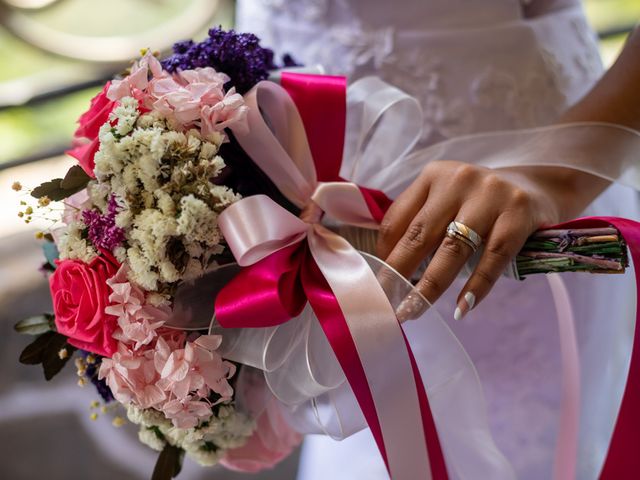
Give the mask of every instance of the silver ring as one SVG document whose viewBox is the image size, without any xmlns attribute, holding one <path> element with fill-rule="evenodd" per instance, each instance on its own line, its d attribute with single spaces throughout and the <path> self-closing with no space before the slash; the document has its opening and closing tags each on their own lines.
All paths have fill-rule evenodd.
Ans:
<svg viewBox="0 0 640 480">
<path fill-rule="evenodd" d="M 447 228 L 446 234 L 451 238 L 459 240 L 466 244 L 475 252 L 481 245 L 483 241 L 479 234 L 469 227 L 460 222 L 452 221 Z"/>
</svg>

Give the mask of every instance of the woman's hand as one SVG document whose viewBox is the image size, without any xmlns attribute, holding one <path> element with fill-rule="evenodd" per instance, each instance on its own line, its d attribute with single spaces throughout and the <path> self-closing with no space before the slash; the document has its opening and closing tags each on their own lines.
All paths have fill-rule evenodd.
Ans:
<svg viewBox="0 0 640 480">
<path fill-rule="evenodd" d="M 455 317 L 460 318 L 486 296 L 495 282 L 532 232 L 541 227 L 576 216 L 609 185 L 607 181 L 578 171 L 557 167 L 534 167 L 490 170 L 454 161 L 437 161 L 428 165 L 417 180 L 397 199 L 384 218 L 379 238 L 378 255 L 408 278 L 425 258 L 433 254 L 433 258 L 417 286 L 429 301 L 435 302 L 449 286 L 472 253 L 471 248 L 462 242 L 445 237 L 447 225 L 454 220 L 462 222 L 483 237 L 485 246 L 480 262 L 460 294 Z M 640 95 L 637 86 L 640 79 L 640 27 L 629 36 L 622 54 L 591 92 L 562 116 L 558 123 L 591 121 L 618 124 L 640 130 Z M 603 156 L 603 163 L 610 160 Z"/>
<path fill-rule="evenodd" d="M 428 164 L 410 187 L 397 198 L 382 221 L 378 244 L 378 255 L 406 277 L 410 277 L 426 257 L 434 255 L 416 287 L 431 303 L 435 302 L 451 284 L 474 251 L 462 241 L 446 236 L 447 225 L 454 220 L 460 222 L 477 232 L 484 239 L 484 251 L 475 270 L 460 293 L 454 317 L 459 319 L 484 298 L 511 261 L 520 250 L 531 233 L 543 226 L 557 223 L 567 214 L 565 201 L 569 200 L 566 181 L 578 174 L 559 168 L 531 168 L 494 170 L 454 161 L 438 161 Z"/>
</svg>

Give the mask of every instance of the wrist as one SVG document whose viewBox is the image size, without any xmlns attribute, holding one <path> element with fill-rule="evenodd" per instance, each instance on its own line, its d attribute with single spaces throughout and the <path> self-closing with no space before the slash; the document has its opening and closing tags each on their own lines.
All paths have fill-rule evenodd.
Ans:
<svg viewBox="0 0 640 480">
<path fill-rule="evenodd" d="M 549 222 L 556 223 L 577 217 L 610 183 L 606 180 L 581 171 L 562 167 L 514 167 L 502 169 L 500 171 L 529 192 L 539 205 L 540 209 L 544 209 L 541 216 L 543 223 Z"/>
</svg>

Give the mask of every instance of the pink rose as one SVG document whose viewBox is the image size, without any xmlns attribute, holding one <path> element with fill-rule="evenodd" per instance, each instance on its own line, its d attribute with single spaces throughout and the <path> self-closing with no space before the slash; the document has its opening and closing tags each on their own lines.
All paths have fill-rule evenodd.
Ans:
<svg viewBox="0 0 640 480">
<path fill-rule="evenodd" d="M 102 91 L 91 100 L 91 104 L 89 110 L 81 115 L 78 121 L 79 125 L 73 137 L 82 137 L 92 139 L 97 137 L 101 126 L 108 121 L 110 115 L 115 106 L 116 102 L 111 100 L 107 96 L 107 92 L 111 86 L 111 82 L 107 82 Z"/>
<path fill-rule="evenodd" d="M 94 174 L 95 164 L 94 158 L 99 148 L 99 140 L 97 137 L 87 143 L 74 141 L 74 144 L 78 144 L 73 148 L 65 152 L 68 155 L 76 159 L 82 168 L 91 178 L 95 178 L 95 172 Z"/>
<path fill-rule="evenodd" d="M 111 100 L 107 97 L 107 92 L 111 86 L 111 82 L 107 82 L 102 91 L 91 100 L 91 105 L 88 111 L 82 114 L 78 120 L 79 126 L 75 133 L 73 142 L 74 148 L 65 152 L 78 160 L 80 165 L 83 169 L 90 177 L 95 178 L 93 171 L 95 167 L 94 158 L 99 146 L 98 137 L 99 131 L 101 126 L 108 121 L 109 116 L 115 107 L 116 102 Z"/>
<path fill-rule="evenodd" d="M 108 252 L 104 252 L 88 264 L 78 260 L 65 260 L 58 262 L 56 270 L 50 278 L 50 288 L 54 307 L 55 321 L 58 332 L 68 337 L 71 345 L 103 356 L 110 357 L 117 351 L 117 341 L 111 336 L 117 327 L 116 317 L 105 313 L 105 309 L 109 304 L 110 289 L 106 281 L 115 275 L 119 267 L 118 263 Z"/>
<path fill-rule="evenodd" d="M 257 421 L 257 428 L 246 444 L 241 447 L 229 450 L 224 455 L 220 462 L 224 466 L 229 469 L 244 472 L 253 473 L 273 467 L 288 456 L 300 443 L 303 436 L 290 428 L 280 412 L 276 398 L 271 398 L 266 409 L 259 417 Z"/>
</svg>

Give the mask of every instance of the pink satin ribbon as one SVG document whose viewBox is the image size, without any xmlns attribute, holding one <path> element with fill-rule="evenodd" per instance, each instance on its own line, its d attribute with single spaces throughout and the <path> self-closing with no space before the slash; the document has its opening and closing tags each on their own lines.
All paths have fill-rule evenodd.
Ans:
<svg viewBox="0 0 640 480">
<path fill-rule="evenodd" d="M 342 367 L 374 436 L 393 480 L 447 479 L 447 472 L 437 434 L 420 375 L 393 309 L 367 263 L 346 240 L 312 220 L 306 223 L 265 196 L 258 195 L 241 200 L 224 211 L 219 218 L 219 225 L 238 263 L 246 267 L 216 298 L 216 319 L 222 326 L 231 328 L 264 327 L 283 323 L 296 316 L 309 301 Z M 298 110 L 285 90 L 271 82 L 261 82 L 245 96 L 249 109 L 249 133 L 233 131 L 237 139 L 247 153 L 289 199 L 301 209 L 317 209 L 340 222 L 368 228 L 376 228 L 385 208 L 385 197 L 348 182 L 317 182 L 314 160 L 318 154 L 314 148 L 312 156 L 305 130 L 314 132 L 314 137 L 326 143 L 339 142 L 341 153 L 344 131 L 336 135 L 335 126 L 344 128 L 344 123 L 330 124 L 322 115 L 312 114 L 314 91 L 322 88 L 324 78 L 328 84 L 324 93 L 340 94 L 341 102 L 345 101 L 344 81 L 328 77 L 314 77 L 309 80 L 285 80 L 284 84 L 306 85 L 310 90 L 304 97 L 307 121 L 315 122 L 304 126 Z M 335 158 L 338 148 L 323 146 L 319 154 L 333 155 L 323 170 L 324 178 L 332 178 L 336 171 Z M 329 105 L 336 105 L 339 101 L 335 99 Z"/>
<path fill-rule="evenodd" d="M 556 443 L 555 456 L 553 470 L 553 478 L 557 480 L 574 479 L 576 475 L 579 423 L 580 401 L 580 367 L 574 317 L 569 294 L 561 276 L 557 274 L 551 274 L 547 277 L 551 289 L 557 313 L 562 371 L 560 423 Z"/>
<path fill-rule="evenodd" d="M 306 134 L 313 156 L 318 180 L 324 182 L 340 180 L 339 173 L 342 161 L 343 149 L 346 124 L 346 108 L 345 93 L 347 85 L 346 77 L 308 74 L 302 75 L 283 72 L 281 78 L 281 85 L 287 92 L 295 104 L 305 127 Z M 331 125 L 333 138 L 329 142 L 326 136 L 326 128 L 316 128 L 320 125 Z"/>
</svg>

